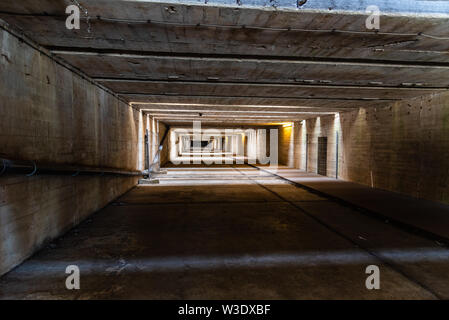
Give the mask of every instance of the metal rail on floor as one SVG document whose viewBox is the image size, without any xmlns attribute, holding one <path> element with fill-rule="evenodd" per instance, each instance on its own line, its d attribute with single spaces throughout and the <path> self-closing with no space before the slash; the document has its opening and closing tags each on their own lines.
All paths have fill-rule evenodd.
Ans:
<svg viewBox="0 0 449 320">
<path fill-rule="evenodd" d="M 431 241 L 436 241 L 443 246 L 449 248 L 449 239 L 410 224 L 408 224 L 375 211 L 364 208 L 354 204 L 348 201 L 334 196 L 313 188 L 291 180 L 262 168 L 250 164 L 246 164 L 249 166 L 272 175 L 292 185 L 322 197 L 346 207 L 350 208 L 374 219 L 387 223 L 410 234 L 416 235 Z"/>
<path fill-rule="evenodd" d="M 373 249 L 366 246 L 348 236 L 342 232 L 339 231 L 331 225 L 322 220 L 295 203 L 283 197 L 275 191 L 260 183 L 256 180 L 249 177 L 253 182 L 274 195 L 283 201 L 287 203 L 308 217 L 332 232 L 343 238 L 366 252 L 373 257 L 405 277 L 405 278 L 419 286 L 433 295 L 438 299 L 442 299 L 442 296 L 420 281 L 416 280 L 412 276 L 405 272 L 393 262 L 392 262 L 378 254 Z M 247 165 L 272 175 L 276 177 L 292 184 L 295 186 L 301 187 L 302 185 L 281 176 L 275 174 L 271 172 L 250 164 Z M 335 201 L 324 193 L 320 192 L 323 197 L 329 198 L 330 201 Z M 232 167 L 243 175 L 248 176 L 244 172 L 234 167 Z"/>
</svg>

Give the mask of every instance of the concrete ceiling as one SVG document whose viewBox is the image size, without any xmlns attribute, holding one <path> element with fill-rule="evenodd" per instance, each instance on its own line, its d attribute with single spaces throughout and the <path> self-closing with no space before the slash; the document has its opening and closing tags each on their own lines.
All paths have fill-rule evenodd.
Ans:
<svg viewBox="0 0 449 320">
<path fill-rule="evenodd" d="M 149 1 L 101 0 L 68 0 L 50 1 L 21 0 L 0 3 L 0 18 L 21 29 L 26 35 L 127 100 L 144 109 L 163 121 L 176 123 L 197 118 L 203 121 L 256 122 L 298 120 L 360 107 L 375 106 L 439 91 L 449 90 L 449 3 L 444 1 L 401 1 L 310 0 L 301 5 L 294 1 L 281 0 L 197 1 L 174 1 L 162 3 Z M 77 2 L 88 11 L 82 22 L 81 30 L 69 30 L 65 28 L 66 6 Z M 382 13 L 379 33 L 365 28 L 366 6 L 378 5 Z"/>
</svg>

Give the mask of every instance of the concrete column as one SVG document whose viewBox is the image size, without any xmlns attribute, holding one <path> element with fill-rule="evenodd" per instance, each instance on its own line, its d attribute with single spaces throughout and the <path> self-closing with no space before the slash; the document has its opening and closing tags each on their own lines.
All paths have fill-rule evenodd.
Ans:
<svg viewBox="0 0 449 320">
<path fill-rule="evenodd" d="M 255 130 L 254 129 L 250 129 L 246 131 L 248 139 L 247 142 L 248 146 L 247 150 L 248 150 L 247 158 L 248 156 L 248 162 L 251 164 L 256 164 L 257 156 L 257 135 Z"/>
</svg>

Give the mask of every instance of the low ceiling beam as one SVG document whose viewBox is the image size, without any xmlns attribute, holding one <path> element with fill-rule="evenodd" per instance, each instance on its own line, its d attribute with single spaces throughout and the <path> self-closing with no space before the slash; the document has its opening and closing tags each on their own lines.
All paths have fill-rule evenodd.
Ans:
<svg viewBox="0 0 449 320">
<path fill-rule="evenodd" d="M 400 67 L 421 68 L 425 67 L 449 69 L 449 62 L 403 61 L 363 59 L 351 59 L 324 57 L 301 57 L 289 56 L 247 55 L 219 54 L 183 53 L 173 52 L 149 52 L 135 51 L 116 49 L 98 49 L 74 47 L 55 47 L 47 46 L 46 49 L 57 55 L 112 57 L 130 59 L 169 59 L 208 62 L 214 62 L 218 61 L 229 62 L 245 62 L 268 63 L 282 63 L 305 64 L 336 65 L 350 65 L 376 67 Z"/>
<path fill-rule="evenodd" d="M 197 95 L 191 94 L 187 95 L 183 94 L 144 94 L 137 92 L 115 92 L 123 97 L 128 95 L 133 96 L 160 97 L 164 97 L 201 98 L 248 98 L 273 99 L 281 99 L 296 100 L 294 99 L 303 100 L 312 100 L 335 101 L 354 101 L 358 102 L 363 101 L 371 101 L 388 102 L 399 101 L 402 99 L 392 99 L 370 98 L 339 98 L 317 97 L 313 97 L 307 96 L 303 97 L 299 96 L 295 97 L 275 96 L 232 96 L 210 95 Z"/>
<path fill-rule="evenodd" d="M 447 91 L 449 88 L 445 87 L 431 87 L 409 86 L 402 85 L 398 86 L 390 85 L 384 85 L 380 82 L 374 82 L 369 85 L 349 85 L 333 84 L 328 81 L 314 81 L 299 79 L 292 79 L 292 82 L 283 83 L 275 82 L 250 82 L 242 80 L 243 81 L 223 81 L 211 80 L 207 81 L 195 80 L 165 79 L 150 79 L 128 78 L 115 78 L 93 77 L 91 78 L 99 82 L 122 83 L 148 83 L 169 85 L 174 84 L 199 85 L 224 86 L 238 86 L 275 87 L 280 88 L 284 87 L 299 88 L 342 89 L 356 89 L 390 90 L 413 91 L 429 91 L 433 92 L 438 91 Z"/>
<path fill-rule="evenodd" d="M 264 110 L 252 111 L 235 111 L 223 110 L 219 111 L 215 110 L 167 110 L 145 109 L 140 110 L 151 115 L 173 115 L 182 116 L 183 114 L 187 116 L 192 115 L 204 114 L 208 116 L 215 115 L 219 116 L 227 114 L 232 114 L 239 113 L 247 115 L 256 114 L 256 115 L 265 114 L 269 114 L 273 116 L 280 115 L 290 115 L 313 114 L 318 114 L 324 112 L 319 110 L 313 111 L 268 111 Z"/>
<path fill-rule="evenodd" d="M 264 112 L 266 111 L 279 113 L 286 112 L 318 111 L 323 111 L 323 108 L 318 106 L 296 106 L 274 105 L 247 105 L 229 104 L 225 105 L 217 104 L 202 104 L 180 103 L 162 103 L 148 102 L 146 103 L 131 103 L 137 108 L 145 112 L 157 111 L 164 112 L 203 112 L 201 113 L 210 112 L 251 113 Z M 326 110 L 330 112 L 341 112 L 346 111 L 351 108 L 326 107 Z M 355 105 L 354 109 L 357 108 Z"/>
</svg>

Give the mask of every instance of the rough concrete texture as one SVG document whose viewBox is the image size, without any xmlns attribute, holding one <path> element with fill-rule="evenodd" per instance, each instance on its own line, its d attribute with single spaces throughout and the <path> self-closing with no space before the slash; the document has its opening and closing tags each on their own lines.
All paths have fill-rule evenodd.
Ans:
<svg viewBox="0 0 449 320">
<path fill-rule="evenodd" d="M 138 152 L 139 113 L 107 92 L 77 75 L 6 31 L 0 29 L 0 76 L 3 80 L 0 88 L 0 158 L 35 161 L 39 164 L 84 166 L 125 170 L 137 170 L 139 163 Z M 130 188 L 136 182 L 136 178 L 69 177 L 41 176 L 32 178 L 18 177 L 0 178 L 0 275 L 9 270 L 31 254 L 46 241 L 58 235 Z"/>
<path fill-rule="evenodd" d="M 279 126 L 278 131 L 279 129 L 278 140 L 278 150 L 279 164 L 284 165 L 291 167 L 295 167 L 295 156 L 294 152 L 295 148 L 295 142 L 297 123 L 292 123 L 290 127 L 290 125 L 283 126 Z"/>
<path fill-rule="evenodd" d="M 0 87 L 0 117 L 9 121 L 0 121 L 0 156 L 14 159 L 33 160 L 41 163 L 60 164 L 73 164 L 87 166 L 117 168 L 125 170 L 134 170 L 138 167 L 137 148 L 139 113 L 113 96 L 75 74 L 7 32 L 0 29 L 1 56 L 0 61 L 0 76 L 5 80 Z"/>
<path fill-rule="evenodd" d="M 361 184 L 325 177 L 315 174 L 289 168 L 280 168 L 272 169 L 268 167 L 258 167 L 262 170 L 265 170 L 288 180 L 292 185 L 299 184 L 299 188 L 304 188 L 338 201 L 350 207 L 361 208 L 364 214 L 373 215 L 383 221 L 394 223 L 400 223 L 400 227 L 408 229 L 412 228 L 421 232 L 427 233 L 427 236 L 434 239 L 439 239 L 444 242 L 449 243 L 449 231 L 447 227 L 449 224 L 449 205 L 443 203 L 420 199 L 397 193 L 369 187 Z"/>
<path fill-rule="evenodd" d="M 423 4 L 408 7 L 403 13 L 382 15 L 382 33 L 366 30 L 366 12 L 359 12 L 363 1 L 311 1 L 302 9 L 293 1 L 279 1 L 286 11 L 257 0 L 240 5 L 227 0 L 207 4 L 173 0 L 166 4 L 149 1 L 92 0 L 82 4 L 88 19 L 82 21 L 82 30 L 70 30 L 64 25 L 65 8 L 72 1 L 0 1 L 0 17 L 49 50 L 31 49 L 30 43 L 7 32 L 10 27 L 0 22 L 0 94 L 0 157 L 36 161 L 43 164 L 72 165 L 129 170 L 144 169 L 144 129 L 151 131 L 149 152 L 154 158 L 167 126 L 194 119 L 222 124 L 276 124 L 291 120 L 295 124 L 279 128 L 279 163 L 316 172 L 318 137 L 328 137 L 327 176 L 449 204 L 448 118 L 449 80 L 447 29 L 447 4 Z M 268 173 L 260 175 L 254 168 L 202 168 L 189 169 L 171 168 L 157 186 L 139 187 L 81 227 L 43 251 L 1 280 L 0 296 L 6 298 L 434 298 L 447 298 L 447 250 L 414 234 L 363 216 L 328 199 L 299 190 Z M 0 181 L 0 276 L 46 243 L 126 191 L 136 182 L 134 178 L 74 177 L 41 176 L 29 178 L 9 177 Z M 438 222 L 439 232 L 446 232 L 434 209 L 429 212 L 410 207 L 417 202 L 379 206 L 385 193 L 364 188 L 343 189 L 342 184 L 327 184 L 328 192 L 337 190 L 340 196 L 359 196 L 357 203 L 398 214 L 409 223 L 413 221 L 428 229 Z M 65 266 L 74 263 L 83 268 L 82 292 L 69 292 L 64 289 Z M 382 289 L 376 292 L 364 289 L 365 268 L 369 263 L 382 267 Z M 403 2 L 392 4 L 379 0 L 384 13 L 401 11 Z M 134 108 L 152 109 L 145 125 L 143 115 L 122 101 L 134 102 Z M 64 59 L 87 76 L 64 67 L 54 60 Z M 88 80 L 88 75 L 117 94 L 116 95 Z M 167 162 L 167 140 L 160 161 Z"/>
<path fill-rule="evenodd" d="M 136 184 L 136 178 L 120 177 L 103 177 L 39 176 L 30 178 L 22 176 L 10 176 L 1 178 L 0 194 L 0 274 L 5 273 L 36 251 L 44 244 L 68 230 L 82 221 L 90 214 L 102 208 L 115 198 L 119 196 L 131 188 Z"/>
<path fill-rule="evenodd" d="M 447 37 L 448 21 L 447 5 L 442 1 L 402 1 L 370 0 L 369 5 L 378 4 L 382 12 L 381 33 L 366 29 L 366 1 L 309 1 L 298 7 L 298 1 L 237 1 L 231 0 L 214 2 L 173 0 L 167 3 L 150 1 L 114 0 L 89 0 L 82 4 L 90 18 L 90 27 L 83 19 L 80 30 L 75 31 L 66 29 L 63 18 L 69 0 L 48 1 L 23 0 L 19 2 L 6 1 L 0 2 L 0 17 L 9 23 L 22 29 L 33 39 L 87 74 L 130 101 L 145 103 L 181 103 L 185 109 L 198 109 L 191 104 L 211 104 L 206 109 L 218 111 L 217 105 L 256 105 L 275 113 L 279 106 L 296 106 L 298 113 L 290 120 L 300 120 L 316 116 L 309 111 L 335 111 L 376 105 L 423 95 L 429 92 L 447 90 L 449 74 L 448 59 L 449 42 L 442 39 Z M 230 122 L 238 120 L 226 113 L 220 116 Z M 206 112 L 202 117 L 194 117 L 205 122 L 209 116 Z M 276 122 L 283 119 L 271 114 Z M 179 116 L 179 112 L 173 111 L 170 115 Z M 235 115 L 248 117 L 253 113 Z M 388 14 L 399 10 L 402 14 Z M 289 9 L 282 8 L 287 2 Z"/>
<path fill-rule="evenodd" d="M 403 101 L 382 107 L 372 108 L 361 108 L 356 111 L 345 112 L 335 116 L 329 116 L 306 120 L 304 125 L 298 122 L 297 134 L 294 151 L 296 168 L 305 169 L 306 163 L 305 155 L 308 155 L 307 170 L 315 173 L 317 169 L 317 141 L 320 136 L 328 136 L 327 176 L 336 177 L 336 132 L 339 131 L 339 178 L 378 188 L 410 195 L 419 198 L 449 203 L 449 93 L 442 93 Z M 308 146 L 306 148 L 306 134 L 310 135 Z"/>
<path fill-rule="evenodd" d="M 432 299 L 449 297 L 448 277 L 447 273 L 449 250 L 429 241 L 358 213 L 333 202 L 292 186 L 267 173 L 261 173 L 253 168 L 241 166 L 233 168 L 169 168 L 166 181 L 161 177 L 161 185 L 137 187 L 52 244 L 0 280 L 0 297 L 27 299 L 223 299 L 320 299 Z M 65 267 L 72 264 L 79 265 L 81 272 L 81 291 L 65 290 Z M 381 273 L 381 290 L 367 290 L 365 268 L 373 264 L 379 266 Z"/>
</svg>

